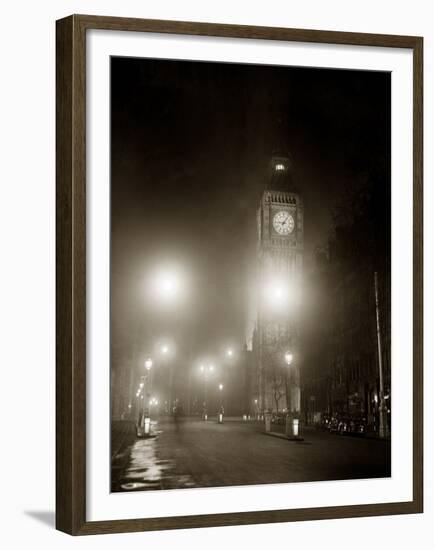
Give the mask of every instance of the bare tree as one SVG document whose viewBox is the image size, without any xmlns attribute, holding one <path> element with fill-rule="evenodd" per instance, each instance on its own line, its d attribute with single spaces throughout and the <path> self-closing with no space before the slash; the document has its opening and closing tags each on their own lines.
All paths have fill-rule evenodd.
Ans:
<svg viewBox="0 0 434 550">
<path fill-rule="evenodd" d="M 275 346 L 271 346 L 265 353 L 263 357 L 267 366 L 267 377 L 270 382 L 273 398 L 277 412 L 279 412 L 279 408 L 280 400 L 286 395 L 286 382 L 284 370 L 279 362 L 279 354 Z"/>
</svg>

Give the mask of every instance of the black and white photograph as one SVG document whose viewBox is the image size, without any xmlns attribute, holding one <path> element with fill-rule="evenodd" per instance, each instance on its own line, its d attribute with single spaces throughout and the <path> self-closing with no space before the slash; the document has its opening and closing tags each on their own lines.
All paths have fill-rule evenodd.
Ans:
<svg viewBox="0 0 434 550">
<path fill-rule="evenodd" d="M 392 397 L 391 362 L 391 73 L 386 72 L 115 57 L 111 58 L 111 261 L 110 265 L 111 457 L 111 491 L 119 492 L 378 478 L 391 476 L 390 442 Z"/>
</svg>

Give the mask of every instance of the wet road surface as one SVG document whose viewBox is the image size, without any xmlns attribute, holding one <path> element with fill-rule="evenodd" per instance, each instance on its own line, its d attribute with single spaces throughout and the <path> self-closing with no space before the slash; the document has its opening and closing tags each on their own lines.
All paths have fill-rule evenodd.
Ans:
<svg viewBox="0 0 434 550">
<path fill-rule="evenodd" d="M 390 442 L 372 439 L 341 436 L 307 428 L 304 434 L 305 440 L 301 442 L 288 441 L 263 434 L 263 424 L 229 420 L 219 425 L 214 417 L 205 422 L 198 419 L 182 419 L 176 422 L 169 418 L 153 421 L 152 426 L 154 437 L 146 439 L 137 439 L 132 424 L 124 423 L 122 437 L 112 437 L 112 491 L 126 491 L 273 483 L 384 477 L 390 476 Z"/>
</svg>

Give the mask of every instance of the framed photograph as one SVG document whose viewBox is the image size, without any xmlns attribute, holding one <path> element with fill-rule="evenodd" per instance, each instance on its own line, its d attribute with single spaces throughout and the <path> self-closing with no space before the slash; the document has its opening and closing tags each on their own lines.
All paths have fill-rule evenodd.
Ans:
<svg viewBox="0 0 434 550">
<path fill-rule="evenodd" d="M 422 38 L 416 37 L 73 15 L 57 22 L 57 402 L 56 406 L 57 528 L 72 535 L 294 521 L 423 512 L 422 252 Z"/>
</svg>

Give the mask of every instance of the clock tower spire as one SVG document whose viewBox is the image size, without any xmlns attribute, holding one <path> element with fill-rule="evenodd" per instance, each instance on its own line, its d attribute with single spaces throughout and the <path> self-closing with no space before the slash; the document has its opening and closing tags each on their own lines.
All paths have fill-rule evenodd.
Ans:
<svg viewBox="0 0 434 550">
<path fill-rule="evenodd" d="M 260 202 L 257 214 L 257 255 L 258 307 L 255 333 L 257 393 L 261 410 L 281 410 L 285 408 L 296 414 L 300 412 L 300 390 L 299 311 L 303 253 L 303 225 L 304 209 L 301 195 L 296 189 L 293 179 L 293 163 L 289 154 L 275 153 L 271 157 L 269 175 Z M 285 361 L 285 357 L 292 357 L 290 366 Z"/>
</svg>

